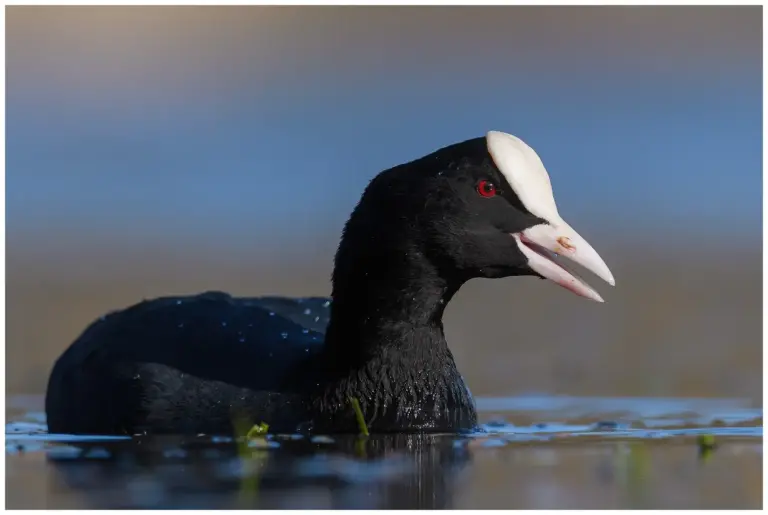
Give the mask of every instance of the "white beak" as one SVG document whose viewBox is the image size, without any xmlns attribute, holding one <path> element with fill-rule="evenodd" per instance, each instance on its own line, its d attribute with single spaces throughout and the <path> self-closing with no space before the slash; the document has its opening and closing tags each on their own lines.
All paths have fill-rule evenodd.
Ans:
<svg viewBox="0 0 768 515">
<path fill-rule="evenodd" d="M 567 258 L 589 270 L 611 285 L 615 285 L 614 277 L 605 263 L 592 246 L 564 221 L 560 220 L 552 224 L 542 224 L 531 227 L 519 233 L 512 234 L 519 248 L 527 258 L 529 267 L 545 278 L 553 281 L 580 296 L 599 302 L 603 302 L 602 297 L 588 284 L 565 269 L 556 262 L 556 256 Z"/>
</svg>

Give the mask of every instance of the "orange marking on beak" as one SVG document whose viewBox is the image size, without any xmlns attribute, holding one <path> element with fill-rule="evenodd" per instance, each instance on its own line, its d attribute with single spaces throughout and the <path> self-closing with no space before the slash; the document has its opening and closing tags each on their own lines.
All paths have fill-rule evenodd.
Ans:
<svg viewBox="0 0 768 515">
<path fill-rule="evenodd" d="M 565 249 L 571 251 L 575 250 L 575 246 L 571 243 L 569 238 L 564 236 L 562 236 L 557 238 L 557 243 Z"/>
</svg>

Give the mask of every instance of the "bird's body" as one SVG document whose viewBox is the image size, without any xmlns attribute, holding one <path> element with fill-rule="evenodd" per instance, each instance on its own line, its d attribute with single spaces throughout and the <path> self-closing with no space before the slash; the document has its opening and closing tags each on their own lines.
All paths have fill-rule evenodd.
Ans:
<svg viewBox="0 0 768 515">
<path fill-rule="evenodd" d="M 443 334 L 442 317 L 447 303 L 468 279 L 531 275 L 549 278 L 583 296 L 601 301 L 597 293 L 544 255 L 547 250 L 572 258 L 612 282 L 611 274 L 589 244 L 558 217 L 546 172 L 532 149 L 514 137 L 498 132 L 446 147 L 417 160 L 386 170 L 372 180 L 346 225 L 335 261 L 332 298 L 291 299 L 278 297 L 236 298 L 220 292 L 145 301 L 95 320 L 56 362 L 49 381 L 45 404 L 50 432 L 93 434 L 177 433 L 231 434 L 237 424 L 268 424 L 271 431 L 358 432 L 358 424 L 349 399 L 357 399 L 370 432 L 455 432 L 476 429 L 477 417 L 472 396 L 458 371 Z"/>
<path fill-rule="evenodd" d="M 48 422 L 51 432 L 112 434 L 163 433 L 186 434 L 230 434 L 239 425 L 266 422 L 273 431 L 358 432 L 358 426 L 348 397 L 354 396 L 364 406 L 369 425 L 381 432 L 412 432 L 436 426 L 442 418 L 452 418 L 445 428 L 455 428 L 455 417 L 462 411 L 461 428 L 471 429 L 476 422 L 474 407 L 461 378 L 449 373 L 445 386 L 461 381 L 457 399 L 464 402 L 444 405 L 445 415 L 430 411 L 436 404 L 420 402 L 420 397 L 431 388 L 439 392 L 443 370 L 435 371 L 428 366 L 417 371 L 423 376 L 405 379 L 414 370 L 397 366 L 386 367 L 386 358 L 372 361 L 377 365 L 361 367 L 356 375 L 344 382 L 335 382 L 334 371 L 339 361 L 324 353 L 325 324 L 329 319 L 331 299 L 317 298 L 296 299 L 275 297 L 237 298 L 221 292 L 208 292 L 193 296 L 167 297 L 143 302 L 95 321 L 60 358 L 60 365 L 53 370 L 47 401 Z M 414 391 L 398 391 L 401 384 L 408 384 Z"/>
<path fill-rule="evenodd" d="M 62 357 L 61 363 L 78 362 L 77 368 L 57 367 L 52 375 L 48 398 L 48 422 L 51 430 L 66 429 L 71 432 L 130 433 L 143 432 L 145 426 L 155 432 L 183 433 L 197 432 L 229 434 L 234 416 L 248 416 L 255 412 L 271 422 L 274 395 L 283 395 L 282 409 L 297 402 L 309 387 L 307 376 L 298 372 L 302 362 L 318 357 L 324 332 L 311 331 L 257 299 L 236 299 L 221 292 L 208 292 L 194 296 L 161 298 L 143 302 L 95 321 Z M 293 418 L 284 410 L 282 418 Z"/>
</svg>

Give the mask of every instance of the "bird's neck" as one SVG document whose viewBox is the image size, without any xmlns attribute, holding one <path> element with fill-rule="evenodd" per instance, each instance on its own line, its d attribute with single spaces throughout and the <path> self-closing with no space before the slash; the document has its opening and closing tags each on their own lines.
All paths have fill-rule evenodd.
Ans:
<svg viewBox="0 0 768 515">
<path fill-rule="evenodd" d="M 330 323 L 327 330 L 325 348 L 336 369 L 343 371 L 359 368 L 371 361 L 394 364 L 419 363 L 430 364 L 453 360 L 444 337 L 442 319 L 444 309 L 459 286 L 441 277 L 425 256 L 415 248 L 368 254 L 364 259 L 357 259 L 354 265 L 345 268 L 345 276 L 335 273 Z"/>
<path fill-rule="evenodd" d="M 419 252 L 409 251 L 395 255 L 384 252 L 361 262 L 343 277 L 335 275 L 331 318 L 326 335 L 325 349 L 326 393 L 322 398 L 321 410 L 333 418 L 335 427 L 355 423 L 348 405 L 350 397 L 356 397 L 372 430 L 409 430 L 421 428 L 470 429 L 477 423 L 474 403 L 458 370 L 444 337 L 442 319 L 445 307 L 460 285 L 444 280 Z"/>
<path fill-rule="evenodd" d="M 379 175 L 366 192 L 347 223 L 336 255 L 333 282 L 331 317 L 326 333 L 322 375 L 325 393 L 317 398 L 319 411 L 326 414 L 336 428 L 355 421 L 348 408 L 349 397 L 357 397 L 366 420 L 376 420 L 371 430 L 379 428 L 408 430 L 426 426 L 452 429 L 472 427 L 476 420 L 474 403 L 458 371 L 444 336 L 442 318 L 446 306 L 466 278 L 450 276 L 450 267 L 442 263 L 443 271 L 428 251 L 435 246 L 429 244 L 428 233 L 417 223 L 424 204 L 407 195 L 397 195 L 397 185 L 386 184 L 386 176 Z M 403 202 L 393 204 L 393 195 Z M 413 216 L 404 216 L 410 210 Z"/>
</svg>

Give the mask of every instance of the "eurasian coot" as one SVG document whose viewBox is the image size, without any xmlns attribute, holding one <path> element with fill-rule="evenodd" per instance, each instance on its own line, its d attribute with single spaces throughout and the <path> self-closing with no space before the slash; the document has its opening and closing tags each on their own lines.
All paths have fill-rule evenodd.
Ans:
<svg viewBox="0 0 768 515">
<path fill-rule="evenodd" d="M 560 256 L 578 263 L 613 285 L 613 275 L 594 249 L 559 216 L 547 172 L 535 151 L 513 135 L 493 131 L 482 137 L 454 144 L 418 159 L 381 172 L 368 185 L 345 227 L 336 256 L 331 299 L 234 298 L 222 292 L 147 300 L 94 321 L 55 363 L 47 388 L 46 410 L 51 433 L 96 434 L 179 433 L 231 434 L 235 423 L 267 423 L 273 432 L 312 431 L 330 433 L 358 432 L 358 424 L 349 399 L 357 398 L 371 432 L 455 432 L 475 429 L 477 420 L 473 399 L 459 372 L 444 337 L 441 315 L 454 294 L 467 279 L 532 275 L 547 278 L 586 298 L 603 302 L 597 292 L 556 263 Z M 330 315 L 326 331 L 323 323 L 324 311 Z"/>
</svg>

